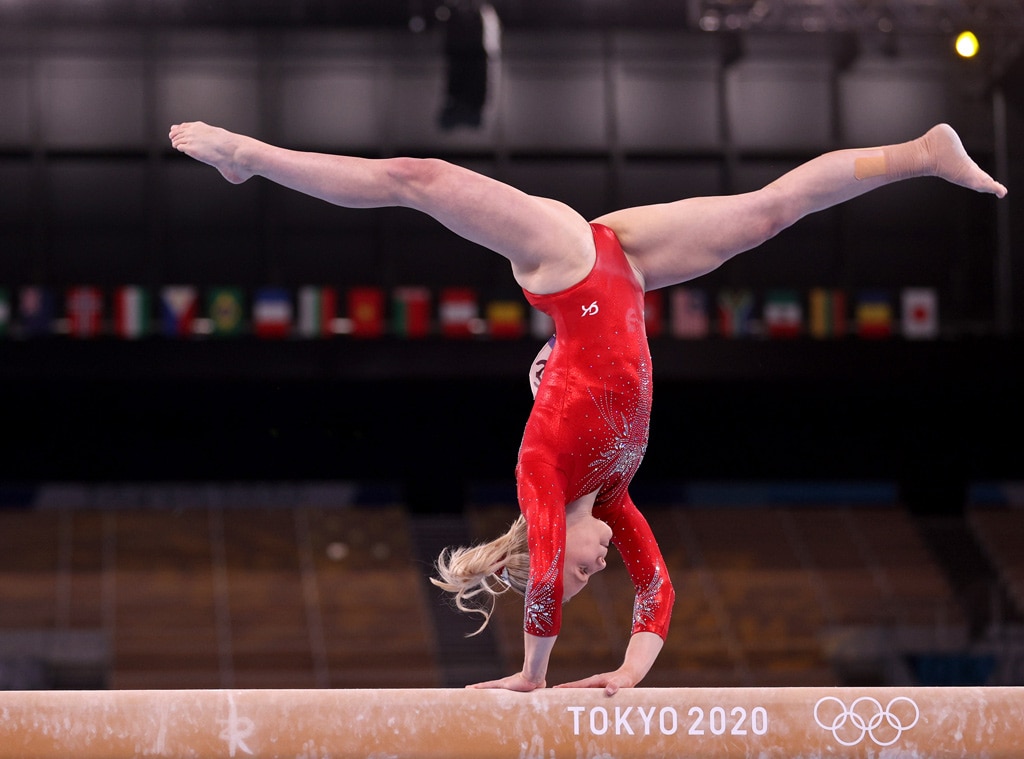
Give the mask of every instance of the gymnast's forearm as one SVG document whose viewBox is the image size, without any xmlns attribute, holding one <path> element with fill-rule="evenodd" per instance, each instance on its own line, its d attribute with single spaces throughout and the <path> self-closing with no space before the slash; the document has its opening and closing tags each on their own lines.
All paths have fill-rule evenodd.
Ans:
<svg viewBox="0 0 1024 759">
<path fill-rule="evenodd" d="M 546 679 L 546 674 L 551 653 L 557 636 L 541 637 L 524 632 L 524 661 L 522 674 L 525 679 L 533 683 L 544 683 Z"/>
<path fill-rule="evenodd" d="M 645 677 L 653 666 L 664 645 L 664 641 L 658 634 L 650 632 L 638 632 L 631 636 L 620 672 L 627 676 L 631 681 L 631 685 L 636 685 Z"/>
</svg>

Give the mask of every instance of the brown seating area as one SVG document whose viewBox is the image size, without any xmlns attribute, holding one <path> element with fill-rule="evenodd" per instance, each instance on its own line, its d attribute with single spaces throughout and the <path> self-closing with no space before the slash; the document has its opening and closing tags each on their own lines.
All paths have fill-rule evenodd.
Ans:
<svg viewBox="0 0 1024 759">
<path fill-rule="evenodd" d="M 294 508 L 167 508 L 0 511 L 0 630 L 103 631 L 109 641 L 108 686 L 116 688 L 236 687 L 429 687 L 441 684 L 428 566 L 416 559 L 408 513 L 400 506 L 333 507 L 305 506 Z M 907 513 L 900 508 L 669 506 L 644 510 L 661 544 L 678 596 L 670 637 L 648 686 L 841 684 L 829 664 L 829 633 L 842 628 L 955 624 L 961 619 L 953 594 Z M 622 661 L 631 622 L 633 587 L 617 552 L 610 553 L 608 570 L 592 578 L 590 590 L 565 605 L 563 629 L 551 663 L 550 682 L 563 682 L 614 668 Z M 1024 523 L 1017 514 L 975 512 L 971 522 L 1003 567 L 1007 582 L 1024 588 L 1024 570 L 1016 546 L 1024 545 Z M 491 623 L 506 672 L 519 667 L 522 653 L 522 598 L 510 593 L 503 598 Z M 514 505 L 469 508 L 465 518 L 473 540 L 488 539 L 502 532 L 519 513 Z"/>
<path fill-rule="evenodd" d="M 976 507 L 969 510 L 968 520 L 978 539 L 996 568 L 1009 596 L 1015 605 L 1018 613 L 1024 614 L 1024 508 L 988 508 Z"/>
<path fill-rule="evenodd" d="M 858 508 L 841 509 L 813 509 L 789 510 L 797 535 L 821 584 L 827 606 L 835 615 L 834 622 L 840 625 L 900 624 L 904 625 L 963 624 L 963 615 L 939 566 L 931 555 L 908 513 L 900 508 Z"/>
<path fill-rule="evenodd" d="M 58 515 L 0 511 L 0 624 L 0 628 L 23 627 L 51 628 L 57 624 L 58 610 L 58 552 L 60 519 Z"/>
<path fill-rule="evenodd" d="M 434 686 L 438 680 L 421 570 L 414 562 L 405 511 L 397 506 L 329 509 L 210 509 L 74 510 L 0 513 L 0 630 L 92 629 L 104 631 L 109 641 L 108 686 L 116 688 L 273 687 L 343 687 Z"/>
<path fill-rule="evenodd" d="M 802 565 L 787 536 L 778 511 L 762 508 L 696 508 L 670 510 L 661 528 L 670 541 L 678 541 L 687 555 L 685 560 L 696 577 L 688 592 L 703 594 L 706 611 L 712 615 L 702 623 L 707 632 L 717 631 L 718 645 L 713 647 L 714 636 L 707 636 L 701 659 L 692 665 L 692 677 L 699 678 L 712 664 L 729 685 L 834 684 L 819 634 L 825 622 L 809 571 Z M 687 638 L 688 633 L 684 619 L 678 618 L 673 637 Z"/>
</svg>

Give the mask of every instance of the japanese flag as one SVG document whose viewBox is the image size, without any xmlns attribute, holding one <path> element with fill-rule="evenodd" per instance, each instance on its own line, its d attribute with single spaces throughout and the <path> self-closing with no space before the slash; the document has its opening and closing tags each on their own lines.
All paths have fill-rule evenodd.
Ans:
<svg viewBox="0 0 1024 759">
<path fill-rule="evenodd" d="M 932 288 L 907 288 L 902 291 L 901 298 L 901 310 L 902 332 L 905 338 L 912 339 L 935 339 L 938 335 L 939 330 L 938 317 L 938 301 L 936 291 Z"/>
</svg>

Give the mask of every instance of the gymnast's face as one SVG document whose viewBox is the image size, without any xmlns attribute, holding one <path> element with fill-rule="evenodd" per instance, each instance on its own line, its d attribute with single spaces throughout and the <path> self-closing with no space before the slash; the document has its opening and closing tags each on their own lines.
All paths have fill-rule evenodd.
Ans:
<svg viewBox="0 0 1024 759">
<path fill-rule="evenodd" d="M 577 594 L 587 585 L 589 578 L 606 567 L 606 560 L 612 535 L 612 529 L 602 521 L 589 515 L 569 525 L 566 531 L 566 548 L 563 578 L 563 600 L 567 601 Z"/>
</svg>

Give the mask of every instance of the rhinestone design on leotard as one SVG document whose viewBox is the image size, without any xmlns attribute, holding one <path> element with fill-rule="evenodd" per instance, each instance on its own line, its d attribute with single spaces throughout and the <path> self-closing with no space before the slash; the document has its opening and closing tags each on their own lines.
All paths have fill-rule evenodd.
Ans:
<svg viewBox="0 0 1024 759">
<path fill-rule="evenodd" d="M 647 447 L 651 412 L 650 367 L 646 361 L 640 360 L 637 366 L 640 381 L 635 397 L 623 407 L 621 398 L 617 400 L 606 390 L 598 396 L 590 389 L 590 396 L 596 407 L 600 418 L 608 428 L 610 435 L 597 457 L 588 466 L 589 471 L 578 490 L 582 494 L 600 488 L 610 482 L 615 484 L 608 490 L 601 493 L 603 500 L 617 497 L 621 489 L 626 488 L 642 462 Z"/>
<path fill-rule="evenodd" d="M 644 588 L 638 590 L 635 598 L 633 616 L 633 629 L 642 628 L 654 620 L 661 606 L 658 599 L 664 580 L 660 563 L 655 568 L 651 582 Z"/>
<path fill-rule="evenodd" d="M 552 608 L 557 607 L 554 590 L 561 562 L 561 548 L 554 555 L 554 560 L 547 571 L 541 577 L 538 582 L 529 582 L 525 593 L 524 612 L 524 627 L 528 632 L 550 630 L 553 622 Z"/>
</svg>

